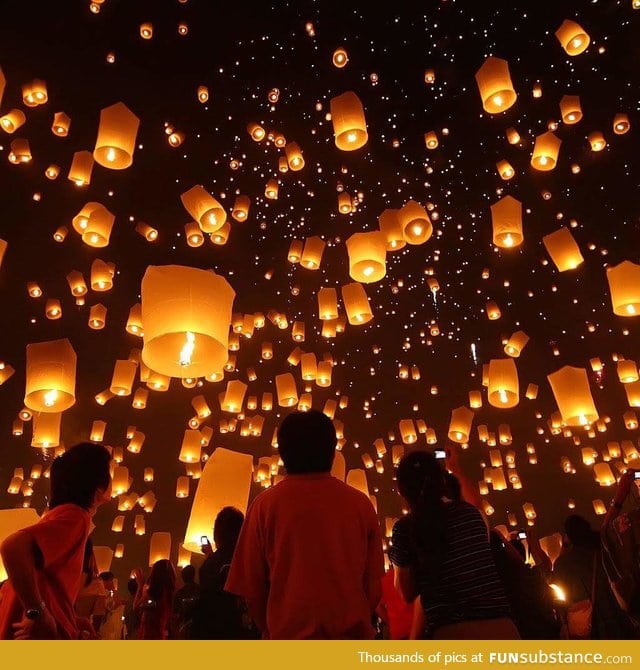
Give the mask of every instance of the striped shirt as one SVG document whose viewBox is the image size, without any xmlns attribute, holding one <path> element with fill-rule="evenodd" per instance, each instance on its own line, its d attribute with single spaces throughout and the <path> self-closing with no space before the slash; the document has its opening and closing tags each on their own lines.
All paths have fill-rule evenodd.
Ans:
<svg viewBox="0 0 640 670">
<path fill-rule="evenodd" d="M 419 560 L 418 550 L 412 538 L 413 519 L 411 514 L 399 519 L 393 527 L 392 546 L 389 555 L 390 559 L 397 567 L 412 567 L 424 610 L 428 636 L 436 627 L 465 621 L 509 617 L 508 601 L 494 563 L 484 521 L 478 510 L 471 504 L 461 502 L 448 504 L 446 508 L 445 533 L 445 545 L 437 575 L 428 575 L 423 561 Z"/>
</svg>

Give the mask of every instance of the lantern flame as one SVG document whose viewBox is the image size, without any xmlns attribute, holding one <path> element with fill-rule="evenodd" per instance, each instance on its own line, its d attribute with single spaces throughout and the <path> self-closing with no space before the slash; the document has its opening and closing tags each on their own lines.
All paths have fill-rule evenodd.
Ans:
<svg viewBox="0 0 640 670">
<path fill-rule="evenodd" d="M 180 365 L 185 366 L 191 365 L 191 359 L 195 346 L 195 335 L 190 332 L 186 332 L 186 341 L 183 347 L 180 352 L 179 361 Z"/>
<path fill-rule="evenodd" d="M 508 399 L 506 391 L 504 389 L 500 389 L 498 393 L 500 402 L 504 404 L 508 402 Z"/>
<path fill-rule="evenodd" d="M 551 583 L 549 585 L 553 592 L 556 599 L 560 601 L 566 601 L 566 595 L 564 591 L 561 587 L 556 584 Z"/>
<path fill-rule="evenodd" d="M 116 159 L 116 153 L 114 149 L 115 148 L 109 148 L 107 152 L 107 153 L 106 157 L 109 162 L 114 162 Z"/>
<path fill-rule="evenodd" d="M 45 406 L 49 407 L 53 406 L 58 398 L 58 392 L 56 389 L 52 389 L 44 394 L 44 402 Z"/>
</svg>

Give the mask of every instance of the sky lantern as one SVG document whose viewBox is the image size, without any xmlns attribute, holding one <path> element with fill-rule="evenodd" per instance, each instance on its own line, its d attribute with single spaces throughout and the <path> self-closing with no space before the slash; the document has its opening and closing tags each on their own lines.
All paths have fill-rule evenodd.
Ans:
<svg viewBox="0 0 640 670">
<path fill-rule="evenodd" d="M 336 68 L 343 68 L 348 62 L 348 55 L 346 49 L 343 47 L 337 47 L 332 56 L 332 60 L 333 64 Z"/>
<path fill-rule="evenodd" d="M 9 134 L 12 134 L 26 122 L 26 116 L 20 109 L 13 109 L 0 117 L 0 127 Z"/>
<path fill-rule="evenodd" d="M 211 271 L 176 265 L 148 266 L 142 281 L 142 318 L 144 337 L 142 360 L 150 369 L 171 377 L 202 377 L 222 369 L 228 357 L 228 335 L 235 292 L 225 279 Z"/>
<path fill-rule="evenodd" d="M 638 381 L 639 377 L 638 373 L 638 369 L 635 361 L 627 359 L 622 359 L 617 361 L 617 371 L 618 377 L 621 383 L 626 384 Z"/>
<path fill-rule="evenodd" d="M 196 185 L 187 191 L 181 194 L 180 198 L 184 207 L 197 223 L 203 232 L 208 233 L 214 233 L 220 229 L 226 221 L 227 216 L 226 212 L 220 203 L 200 185 Z"/>
<path fill-rule="evenodd" d="M 491 214 L 493 230 L 493 242 L 497 247 L 509 249 L 519 246 L 523 241 L 522 218 L 522 203 L 518 200 L 509 195 L 507 195 L 491 206 Z"/>
<path fill-rule="evenodd" d="M 159 560 L 170 560 L 171 556 L 171 546 L 172 542 L 171 533 L 167 532 L 154 532 L 150 538 L 149 559 L 148 565 L 151 567 Z"/>
<path fill-rule="evenodd" d="M 559 28 L 556 30 L 555 34 L 561 45 L 568 55 L 573 56 L 579 55 L 586 50 L 590 42 L 590 37 L 582 27 L 577 23 L 568 19 L 563 21 Z"/>
<path fill-rule="evenodd" d="M 565 226 L 556 231 L 543 237 L 543 243 L 552 260 L 560 273 L 561 272 L 574 269 L 580 265 L 584 260 L 579 248 L 570 230 Z"/>
<path fill-rule="evenodd" d="M 259 124 L 255 122 L 250 122 L 247 126 L 247 131 L 251 137 L 255 142 L 259 142 L 263 140 L 266 136 L 266 132 L 264 128 Z"/>
<path fill-rule="evenodd" d="M 406 244 L 403 233 L 403 228 L 399 216 L 399 209 L 386 209 L 378 216 L 379 226 L 380 230 L 385 237 L 388 250 L 392 251 L 402 249 Z"/>
<path fill-rule="evenodd" d="M 278 198 L 279 185 L 277 180 L 272 178 L 268 180 L 265 186 L 265 191 L 264 193 L 266 198 L 274 200 Z"/>
<path fill-rule="evenodd" d="M 54 135 L 60 137 L 64 137 L 68 136 L 71 120 L 67 114 L 63 112 L 56 112 L 54 116 L 51 129 Z"/>
<path fill-rule="evenodd" d="M 88 321 L 89 327 L 94 330 L 100 330 L 104 328 L 106 323 L 107 308 L 102 304 L 98 303 L 91 306 Z"/>
<path fill-rule="evenodd" d="M 493 300 L 488 300 L 485 306 L 485 310 L 489 320 L 498 320 L 501 316 L 501 311 L 497 303 Z"/>
<path fill-rule="evenodd" d="M 470 435 L 474 414 L 469 408 L 462 406 L 452 410 L 449 427 L 448 438 L 454 442 L 461 444 L 467 443 Z"/>
<path fill-rule="evenodd" d="M 197 98 L 200 103 L 205 104 L 209 99 L 209 91 L 208 87 L 204 85 L 200 85 L 197 89 Z"/>
<path fill-rule="evenodd" d="M 491 56 L 487 58 L 475 75 L 484 110 L 491 114 L 495 114 L 506 111 L 515 103 L 517 96 L 512 84 L 508 62 L 503 59 Z"/>
<path fill-rule="evenodd" d="M 595 477 L 600 486 L 607 487 L 615 484 L 616 480 L 609 464 L 605 462 L 594 463 L 593 469 Z"/>
<path fill-rule="evenodd" d="M 603 150 L 606 146 L 606 141 L 603 135 L 600 131 L 595 131 L 588 134 L 588 139 L 592 152 L 598 152 Z"/>
<path fill-rule="evenodd" d="M 275 380 L 278 402 L 279 407 L 291 407 L 298 403 L 298 395 L 295 380 L 291 373 L 284 373 L 275 376 Z"/>
<path fill-rule="evenodd" d="M 586 369 L 569 366 L 565 366 L 547 377 L 550 384 L 564 424 L 570 427 L 578 427 L 591 424 L 598 420 L 599 416 L 592 397 Z"/>
<path fill-rule="evenodd" d="M 334 133 L 336 146 L 343 151 L 350 151 L 359 149 L 367 143 L 368 137 L 364 111 L 361 101 L 354 92 L 349 91 L 330 99 L 330 110 Z"/>
<path fill-rule="evenodd" d="M 199 462 L 201 454 L 202 445 L 201 444 L 201 435 L 199 430 L 185 429 L 179 456 L 179 462 L 190 463 Z"/>
<path fill-rule="evenodd" d="M 573 95 L 564 95 L 560 101 L 560 112 L 563 123 L 569 125 L 578 123 L 582 118 L 583 115 L 579 96 Z"/>
<path fill-rule="evenodd" d="M 234 202 L 231 215 L 233 219 L 239 222 L 244 222 L 248 218 L 248 214 L 251 202 L 250 198 L 245 195 L 237 195 Z"/>
<path fill-rule="evenodd" d="M 32 423 L 32 436 L 31 447 L 46 449 L 56 447 L 60 444 L 60 432 L 62 412 L 37 412 L 33 414 Z"/>
<path fill-rule="evenodd" d="M 429 131 L 424 134 L 424 139 L 425 145 L 428 150 L 433 150 L 437 148 L 439 143 L 437 135 L 435 131 Z"/>
<path fill-rule="evenodd" d="M 126 360 L 116 360 L 110 388 L 111 393 L 120 396 L 127 396 L 131 394 L 134 381 L 137 370 L 137 366 L 136 361 Z"/>
<path fill-rule="evenodd" d="M 288 166 L 291 171 L 299 171 L 304 167 L 305 163 L 300 146 L 295 142 L 288 142 L 284 148 Z"/>
<path fill-rule="evenodd" d="M 511 357 L 506 359 L 492 359 L 489 364 L 488 381 L 488 398 L 489 402 L 492 406 L 505 409 L 515 407 L 519 401 L 519 386 L 517 369 L 515 363 Z"/>
<path fill-rule="evenodd" d="M 496 168 L 501 178 L 506 181 L 511 179 L 515 175 L 515 171 L 512 165 L 508 161 L 503 159 L 496 163 Z"/>
<path fill-rule="evenodd" d="M 541 171 L 549 171 L 555 168 L 558 158 L 561 141 L 553 132 L 549 131 L 536 137 L 533 151 L 531 159 L 531 164 L 534 169 Z"/>
<path fill-rule="evenodd" d="M 422 205 L 410 199 L 398 212 L 398 219 L 403 233 L 403 237 L 406 242 L 411 245 L 417 245 L 422 244 L 429 240 L 433 232 L 433 226 L 426 210 Z"/>
<path fill-rule="evenodd" d="M 85 295 L 88 290 L 83 276 L 81 272 L 74 270 L 67 274 L 66 278 L 70 288 L 71 292 L 74 297 L 81 296 Z"/>
<path fill-rule="evenodd" d="M 630 317 L 640 314 L 640 265 L 636 264 L 629 260 L 625 260 L 616 266 L 607 267 L 606 274 L 611 296 L 612 306 L 614 314 L 619 316 Z"/>
<path fill-rule="evenodd" d="M 99 203 L 88 203 L 73 220 L 74 228 L 81 233 L 83 242 L 89 246 L 99 248 L 108 246 L 115 217 L 108 209 Z"/>
<path fill-rule="evenodd" d="M 96 145 L 93 153 L 95 161 L 104 167 L 112 169 L 126 169 L 132 164 L 133 157 L 140 120 L 124 103 L 120 102 L 109 107 L 102 109 L 100 115 L 100 120 Z"/>
<path fill-rule="evenodd" d="M 32 508 L 17 508 L 13 509 L 0 509 L 0 545 L 8 536 L 36 523 L 39 519 L 37 511 Z M 8 577 L 0 555 L 0 582 L 5 581 Z M 0 69 L 0 102 L 2 98 L 2 72 Z"/>
<path fill-rule="evenodd" d="M 96 443 L 100 443 L 104 439 L 104 435 L 107 425 L 105 421 L 99 420 L 93 420 L 92 427 L 90 433 L 90 441 Z"/>
<path fill-rule="evenodd" d="M 102 292 L 110 290 L 113 286 L 113 282 L 111 268 L 109 264 L 99 259 L 95 259 L 92 264 L 91 269 L 91 277 L 90 282 L 92 290 L 98 292 Z"/>
<path fill-rule="evenodd" d="M 620 135 L 624 134 L 628 132 L 630 128 L 630 124 L 628 116 L 626 113 L 619 113 L 614 116 L 613 122 L 613 130 L 615 134 Z"/>
<path fill-rule="evenodd" d="M 329 287 L 321 287 L 318 292 L 318 303 L 319 319 L 324 320 L 332 320 L 338 318 L 337 291 L 335 288 Z"/>
<path fill-rule="evenodd" d="M 304 246 L 300 259 L 301 265 L 310 270 L 318 270 L 320 266 L 323 254 L 326 244 L 320 237 L 314 236 L 305 239 Z"/>
<path fill-rule="evenodd" d="M 504 348 L 505 353 L 509 356 L 514 357 L 519 357 L 529 340 L 529 336 L 523 331 L 517 331 L 512 334 Z"/>
<path fill-rule="evenodd" d="M 27 408 L 40 412 L 49 413 L 62 412 L 75 404 L 76 366 L 77 358 L 75 352 L 69 340 L 65 339 L 29 344 L 26 348 L 26 387 L 24 401 Z"/>
<path fill-rule="evenodd" d="M 355 233 L 346 240 L 347 251 L 349 258 L 349 276 L 356 281 L 367 283 L 380 281 L 386 275 L 386 242 L 382 233 L 375 231 L 363 233 Z"/>
<path fill-rule="evenodd" d="M 22 138 L 16 138 L 10 142 L 10 151 L 7 159 L 12 163 L 17 164 L 30 162 L 32 158 L 29 141 Z"/>
<path fill-rule="evenodd" d="M 341 291 L 344 305 L 348 320 L 351 325 L 362 325 L 370 321 L 373 317 L 368 297 L 363 286 L 358 282 L 347 284 L 342 286 Z"/>
<path fill-rule="evenodd" d="M 239 380 L 230 380 L 227 384 L 220 407 L 222 411 L 233 413 L 238 413 L 242 411 L 242 408 L 246 391 L 248 387 L 245 383 Z"/>
<path fill-rule="evenodd" d="M 352 200 L 350 194 L 346 192 L 342 192 L 338 194 L 338 211 L 342 214 L 350 214 L 353 210 Z"/>
<path fill-rule="evenodd" d="M 28 107 L 35 107 L 44 104 L 48 101 L 48 94 L 46 84 L 43 80 L 35 79 L 22 86 L 22 93 L 23 103 Z"/>
</svg>

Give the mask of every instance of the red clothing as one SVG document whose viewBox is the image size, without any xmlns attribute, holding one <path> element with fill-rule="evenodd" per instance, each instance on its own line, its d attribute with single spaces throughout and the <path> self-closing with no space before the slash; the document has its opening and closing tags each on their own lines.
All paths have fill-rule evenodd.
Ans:
<svg viewBox="0 0 640 670">
<path fill-rule="evenodd" d="M 380 581 L 384 573 L 382 543 L 377 516 L 369 499 L 360 492 L 326 473 L 305 475 L 288 475 L 277 485 L 260 494 L 249 508 L 234 555 L 225 589 L 246 599 L 250 612 L 259 612 L 266 624 L 262 637 L 274 639 L 371 639 L 375 633 L 370 620 L 380 597 Z"/>
<path fill-rule="evenodd" d="M 74 604 L 81 587 L 84 552 L 90 528 L 90 516 L 87 511 L 74 504 L 63 504 L 45 513 L 37 523 L 20 531 L 29 534 L 39 547 L 42 557 L 42 562 L 37 569 L 37 582 L 41 596 L 58 625 L 59 637 L 66 639 L 77 639 L 79 635 L 74 608 Z M 0 602 L 0 639 L 13 639 L 12 624 L 17 623 L 23 618 L 23 608 L 9 581 L 3 586 Z"/>
<path fill-rule="evenodd" d="M 389 628 L 390 638 L 394 640 L 401 639 L 409 639 L 414 615 L 414 607 L 412 603 L 407 603 L 395 587 L 394 578 L 394 572 L 393 568 L 387 572 L 382 580 L 382 604 L 386 613 L 386 620 Z"/>
<path fill-rule="evenodd" d="M 148 585 L 144 585 L 144 589 L 142 602 L 140 606 L 141 620 L 138 637 L 143 640 L 164 640 L 169 638 L 169 627 L 172 611 L 172 594 L 166 594 L 158 602 L 150 601 L 148 593 Z"/>
</svg>

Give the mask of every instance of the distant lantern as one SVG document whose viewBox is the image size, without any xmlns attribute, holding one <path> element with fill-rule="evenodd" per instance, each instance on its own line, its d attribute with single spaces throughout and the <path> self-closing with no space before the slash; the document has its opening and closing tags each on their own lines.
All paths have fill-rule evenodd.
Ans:
<svg viewBox="0 0 640 670">
<path fill-rule="evenodd" d="M 315 236 L 306 238 L 300 259 L 301 265 L 310 270 L 317 270 L 320 266 L 323 254 L 326 244 L 320 237 Z"/>
<path fill-rule="evenodd" d="M 66 113 L 62 112 L 58 112 L 54 114 L 54 118 L 52 124 L 51 130 L 53 134 L 59 137 L 65 137 L 68 135 L 71 121 L 70 117 Z"/>
<path fill-rule="evenodd" d="M 150 22 L 145 22 L 140 25 L 139 30 L 140 35 L 143 39 L 148 40 L 153 37 L 153 26 Z"/>
<path fill-rule="evenodd" d="M 368 297 L 362 285 L 358 282 L 343 285 L 341 289 L 342 297 L 348 320 L 351 325 L 362 325 L 370 321 L 373 317 Z"/>
<path fill-rule="evenodd" d="M 333 65 L 337 68 L 343 68 L 348 62 L 348 55 L 346 49 L 343 47 L 338 47 L 334 52 L 332 58 Z"/>
<path fill-rule="evenodd" d="M 192 463 L 200 461 L 202 447 L 201 442 L 201 435 L 199 430 L 186 429 L 184 433 L 183 439 L 179 455 L 179 462 Z"/>
<path fill-rule="evenodd" d="M 403 233 L 403 237 L 406 242 L 411 245 L 418 245 L 428 241 L 432 234 L 433 228 L 430 218 L 425 208 L 421 205 L 413 200 L 409 200 L 398 212 L 398 218 Z"/>
<path fill-rule="evenodd" d="M 16 138 L 10 142 L 10 151 L 8 155 L 8 160 L 14 164 L 27 163 L 32 160 L 32 156 L 28 139 Z"/>
<path fill-rule="evenodd" d="M 51 320 L 56 320 L 62 318 L 62 310 L 60 300 L 55 298 L 48 298 L 45 304 L 45 317 Z"/>
<path fill-rule="evenodd" d="M 231 214 L 232 218 L 239 222 L 243 222 L 247 219 L 251 201 L 249 197 L 245 195 L 237 195 L 232 210 Z"/>
<path fill-rule="evenodd" d="M 144 337 L 142 360 L 152 370 L 171 377 L 202 377 L 221 370 L 228 358 L 228 335 L 235 292 L 225 279 L 211 271 L 176 265 L 148 266 L 142 281 L 142 318 Z"/>
<path fill-rule="evenodd" d="M 221 407 L 222 411 L 233 413 L 241 413 L 245 396 L 248 386 L 240 380 L 232 380 L 228 382 L 225 392 L 222 395 Z"/>
<path fill-rule="evenodd" d="M 151 537 L 150 541 L 149 558 L 148 566 L 151 567 L 157 562 L 161 560 L 170 560 L 171 556 L 171 551 L 172 537 L 170 532 L 154 532 Z"/>
<path fill-rule="evenodd" d="M 203 395 L 199 395 L 192 398 L 191 403 L 196 413 L 199 418 L 204 419 L 211 415 L 211 410 L 204 396 Z"/>
<path fill-rule="evenodd" d="M 398 426 L 402 441 L 405 444 L 414 444 L 417 440 L 417 434 L 415 425 L 413 419 L 403 419 L 399 421 Z"/>
<path fill-rule="evenodd" d="M 189 496 L 190 480 L 188 476 L 178 476 L 176 483 L 176 498 L 185 498 Z"/>
<path fill-rule="evenodd" d="M 266 136 L 266 132 L 264 128 L 259 124 L 254 122 L 250 122 L 247 126 L 247 131 L 251 137 L 254 141 L 259 142 L 263 140 Z"/>
<path fill-rule="evenodd" d="M 484 110 L 489 113 L 495 114 L 506 111 L 515 103 L 517 96 L 512 84 L 508 62 L 503 59 L 495 57 L 488 57 L 480 69 L 476 72 L 475 77 L 479 90 Z"/>
<path fill-rule="evenodd" d="M 200 185 L 196 185 L 187 191 L 182 193 L 180 197 L 183 205 L 188 212 L 198 224 L 203 232 L 208 233 L 213 233 L 220 229 L 226 221 L 227 216 L 225 211 L 221 204 Z"/>
<path fill-rule="evenodd" d="M 579 55 L 586 50 L 590 43 L 590 37 L 582 27 L 576 22 L 569 20 L 565 20 L 556 31 L 555 34 L 561 45 L 568 55 L 573 56 Z"/>
<path fill-rule="evenodd" d="M 230 222 L 227 220 L 225 223 L 217 232 L 210 235 L 210 240 L 212 244 L 219 245 L 223 245 L 227 243 L 231 229 Z"/>
<path fill-rule="evenodd" d="M 464 406 L 452 410 L 449 427 L 448 438 L 454 442 L 461 444 L 467 443 L 470 435 L 474 414 L 471 410 Z"/>
<path fill-rule="evenodd" d="M 110 392 L 119 396 L 127 396 L 131 394 L 132 388 L 137 370 L 137 365 L 134 361 L 128 360 L 116 360 L 110 388 Z"/>
<path fill-rule="evenodd" d="M 88 320 L 88 324 L 91 329 L 95 330 L 99 330 L 104 328 L 106 322 L 107 308 L 99 303 L 91 306 Z"/>
<path fill-rule="evenodd" d="M 523 331 L 517 331 L 512 334 L 504 348 L 506 354 L 511 357 L 519 357 L 529 340 L 529 336 Z"/>
<path fill-rule="evenodd" d="M 22 86 L 22 95 L 24 104 L 29 107 L 33 107 L 44 104 L 48 101 L 48 96 L 46 84 L 43 80 L 35 79 Z"/>
<path fill-rule="evenodd" d="M 187 244 L 192 248 L 197 248 L 203 245 L 204 241 L 204 235 L 202 231 L 196 222 L 192 221 L 185 224 L 184 229 L 184 233 Z"/>
<path fill-rule="evenodd" d="M 284 373 L 282 374 L 276 375 L 275 379 L 278 402 L 279 407 L 290 407 L 298 403 L 298 395 L 295 380 L 291 373 Z"/>
<path fill-rule="evenodd" d="M 600 486 L 607 487 L 615 484 L 616 480 L 614 475 L 609 464 L 604 462 L 595 463 L 593 467 L 595 478 Z"/>
<path fill-rule="evenodd" d="M 88 290 L 83 276 L 81 272 L 73 270 L 69 273 L 66 278 L 70 288 L 71 292 L 74 297 L 81 296 L 85 295 Z"/>
<path fill-rule="evenodd" d="M 564 424 L 570 427 L 577 427 L 591 424 L 598 420 L 599 416 L 592 397 L 586 370 L 569 366 L 565 366 L 547 377 L 550 384 Z"/>
<path fill-rule="evenodd" d="M 101 110 L 97 140 L 93 155 L 95 160 L 104 167 L 115 169 L 124 169 L 129 167 L 132 163 L 140 119 L 123 104 L 120 102 Z"/>
<path fill-rule="evenodd" d="M 430 150 L 433 150 L 437 148 L 439 143 L 437 135 L 434 131 L 430 131 L 424 134 L 424 140 L 426 148 Z"/>
<path fill-rule="evenodd" d="M 509 195 L 507 195 L 491 206 L 491 214 L 493 229 L 493 243 L 500 248 L 513 248 L 519 246 L 523 240 L 522 217 L 522 203 L 518 200 Z"/>
<path fill-rule="evenodd" d="M 471 390 L 473 391 L 469 391 L 469 406 L 474 409 L 478 409 L 482 407 L 482 396 L 481 392 L 476 390 Z"/>
<path fill-rule="evenodd" d="M 130 309 L 125 329 L 129 333 L 138 336 L 142 336 L 143 332 L 142 327 L 141 307 L 140 303 L 137 303 Z"/>
<path fill-rule="evenodd" d="M 300 262 L 303 251 L 304 242 L 295 239 L 290 242 L 289 250 L 287 255 L 287 259 L 291 264 L 296 264 Z"/>
<path fill-rule="evenodd" d="M 338 211 L 343 214 L 348 214 L 353 211 L 352 200 L 350 194 L 346 192 L 338 193 Z"/>
<path fill-rule="evenodd" d="M 99 420 L 93 420 L 92 427 L 90 433 L 90 441 L 96 443 L 102 442 L 107 425 L 105 421 Z"/>
<path fill-rule="evenodd" d="M 506 130 L 506 136 L 509 143 L 513 145 L 520 143 L 520 135 L 516 129 L 511 127 Z"/>
<path fill-rule="evenodd" d="M 46 177 L 51 180 L 55 180 L 58 176 L 60 171 L 60 166 L 52 164 L 46 168 L 45 173 Z"/>
<path fill-rule="evenodd" d="M 511 357 L 506 359 L 492 359 L 489 364 L 488 377 L 488 398 L 489 402 L 492 406 L 505 409 L 515 407 L 519 401 L 519 386 L 517 369 L 515 363 Z"/>
<path fill-rule="evenodd" d="M 278 198 L 279 185 L 277 179 L 271 179 L 266 182 L 265 188 L 265 197 L 268 199 L 274 199 L 274 200 Z"/>
<path fill-rule="evenodd" d="M 499 307 L 496 302 L 492 300 L 488 300 L 485 307 L 485 310 L 490 321 L 491 320 L 498 320 L 501 316 L 501 311 Z"/>
<path fill-rule="evenodd" d="M 380 230 L 385 237 L 387 246 L 387 250 L 398 250 L 404 247 L 406 244 L 403 233 L 402 225 L 399 216 L 399 209 L 386 209 L 378 216 L 379 226 Z"/>
<path fill-rule="evenodd" d="M 77 356 L 68 339 L 57 340 L 30 344 L 26 346 L 26 386 L 24 402 L 27 408 L 40 412 L 62 412 L 75 404 L 75 393 Z"/>
<path fill-rule="evenodd" d="M 90 246 L 99 248 L 108 246 L 112 229 L 114 224 L 115 216 L 101 204 L 96 202 L 88 202 L 72 220 L 73 226 L 76 231 L 81 234 L 83 242 Z"/>
<path fill-rule="evenodd" d="M 351 90 L 331 99 L 330 104 L 331 117 L 335 138 L 335 143 L 338 148 L 344 151 L 356 150 L 364 146 L 368 141 L 368 137 L 363 106 L 357 95 Z"/>
<path fill-rule="evenodd" d="M 531 160 L 531 164 L 534 169 L 541 171 L 549 171 L 555 168 L 558 158 L 561 140 L 549 131 L 536 137 Z"/>
<path fill-rule="evenodd" d="M 627 114 L 623 113 L 619 113 L 614 116 L 613 122 L 613 130 L 615 134 L 620 135 L 624 134 L 628 132 L 630 128 L 630 124 L 629 119 Z"/>
<path fill-rule="evenodd" d="M 143 237 L 149 242 L 153 242 L 157 240 L 158 236 L 158 230 L 146 223 L 141 221 L 136 224 L 135 231 Z"/>
<path fill-rule="evenodd" d="M 1 117 L 0 118 L 0 127 L 9 134 L 12 134 L 26 122 L 26 116 L 20 109 L 13 109 Z"/>
<path fill-rule="evenodd" d="M 607 268 L 606 274 L 610 292 L 614 315 L 630 317 L 640 314 L 640 265 L 634 263 L 630 261 L 626 260 L 616 266 L 611 266 Z"/>
<path fill-rule="evenodd" d="M 600 131 L 594 131 L 589 134 L 587 139 L 593 152 L 599 152 L 606 148 L 606 141 L 603 135 Z"/>
<path fill-rule="evenodd" d="M 305 163 L 300 146 L 295 142 L 288 142 L 284 148 L 288 166 L 291 171 L 299 171 L 304 167 Z"/>
<path fill-rule="evenodd" d="M 560 101 L 560 111 L 563 123 L 569 125 L 578 123 L 582 118 L 583 115 L 579 96 L 571 95 L 564 95 Z"/>
<path fill-rule="evenodd" d="M 376 232 L 355 233 L 346 240 L 346 245 L 349 258 L 349 276 L 356 281 L 367 283 L 380 281 L 386 275 L 386 243 L 382 233 Z"/>
<path fill-rule="evenodd" d="M 317 371 L 317 361 L 315 353 L 311 352 L 302 354 L 300 362 L 301 370 L 301 376 L 304 381 L 312 381 L 316 379 Z"/>
<path fill-rule="evenodd" d="M 338 319 L 337 292 L 336 288 L 326 287 L 321 287 L 318 292 L 318 301 L 319 319 L 324 321 Z"/>
<path fill-rule="evenodd" d="M 33 414 L 32 429 L 32 436 L 31 447 L 46 449 L 59 446 L 60 442 L 60 431 L 62 412 L 57 411 L 53 412 L 50 411 L 46 412 L 37 412 Z"/>
<path fill-rule="evenodd" d="M 543 237 L 543 243 L 546 249 L 557 268 L 559 272 L 576 269 L 584 260 L 579 248 L 572 234 L 568 228 L 563 227 L 556 231 Z"/>
<path fill-rule="evenodd" d="M 113 278 L 109 264 L 99 259 L 95 259 L 91 266 L 91 277 L 90 282 L 92 290 L 98 292 L 102 292 L 110 290 L 113 286 Z"/>
<path fill-rule="evenodd" d="M 496 168 L 500 177 L 504 180 L 510 180 L 515 174 L 514 168 L 508 161 L 503 159 L 496 163 Z"/>
<path fill-rule="evenodd" d="M 637 364 L 632 360 L 624 359 L 622 360 L 618 360 L 617 365 L 617 371 L 618 377 L 621 383 L 626 384 L 638 381 L 639 378 Z"/>
<path fill-rule="evenodd" d="M 148 390 L 144 388 L 140 387 L 135 391 L 132 403 L 132 408 L 139 410 L 145 409 L 147 404 L 148 398 Z"/>
<path fill-rule="evenodd" d="M 200 103 L 206 103 L 209 99 L 209 91 L 208 87 L 204 85 L 200 85 L 197 89 L 197 98 Z"/>
</svg>

